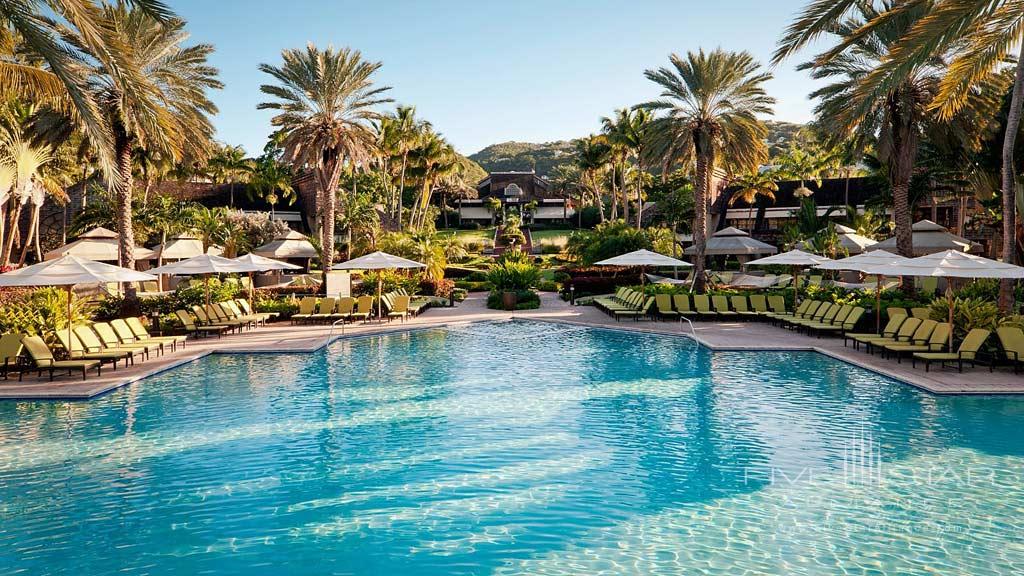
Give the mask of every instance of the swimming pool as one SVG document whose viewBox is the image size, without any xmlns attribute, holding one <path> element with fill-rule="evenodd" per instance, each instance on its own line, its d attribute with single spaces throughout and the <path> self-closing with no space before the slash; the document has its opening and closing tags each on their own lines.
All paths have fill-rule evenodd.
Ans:
<svg viewBox="0 0 1024 576">
<path fill-rule="evenodd" d="M 339 341 L 317 354 L 213 355 L 86 403 L 0 403 L 0 574 L 694 574 L 970 573 L 975 575 L 1020 573 L 1024 564 L 1024 401 L 1003 397 L 939 397 L 815 353 L 712 353 L 683 338 L 520 321 L 481 324 Z"/>
</svg>

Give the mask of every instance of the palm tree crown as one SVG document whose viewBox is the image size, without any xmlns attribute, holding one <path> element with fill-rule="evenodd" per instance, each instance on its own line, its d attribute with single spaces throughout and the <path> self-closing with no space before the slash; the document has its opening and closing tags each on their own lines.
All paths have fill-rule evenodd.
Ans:
<svg viewBox="0 0 1024 576">
<path fill-rule="evenodd" d="M 706 220 L 715 168 L 721 166 L 738 171 L 752 171 L 767 158 L 767 151 L 763 141 L 768 131 L 757 115 L 771 113 L 774 99 L 768 96 L 763 86 L 771 77 L 748 52 L 730 52 L 717 49 L 711 52 L 689 52 L 685 58 L 675 54 L 670 55 L 671 66 L 645 72 L 646 77 L 662 88 L 661 98 L 640 106 L 660 115 L 652 122 L 653 146 L 659 156 L 670 156 L 673 162 L 693 163 L 695 170 L 695 217 L 693 232 L 695 248 L 695 289 L 704 289 L 704 248 L 707 229 Z"/>
</svg>

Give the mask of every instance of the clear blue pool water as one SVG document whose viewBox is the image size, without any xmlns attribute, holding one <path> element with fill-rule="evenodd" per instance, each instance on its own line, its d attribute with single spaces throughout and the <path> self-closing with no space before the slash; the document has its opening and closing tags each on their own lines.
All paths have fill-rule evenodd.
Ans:
<svg viewBox="0 0 1024 576">
<path fill-rule="evenodd" d="M 814 353 L 711 353 L 686 339 L 513 321 L 336 342 L 321 354 L 214 355 L 87 403 L 0 403 L 0 574 L 248 574 L 901 574 L 1008 574 L 1024 572 L 1024 401 L 1003 397 L 938 397 Z"/>
</svg>

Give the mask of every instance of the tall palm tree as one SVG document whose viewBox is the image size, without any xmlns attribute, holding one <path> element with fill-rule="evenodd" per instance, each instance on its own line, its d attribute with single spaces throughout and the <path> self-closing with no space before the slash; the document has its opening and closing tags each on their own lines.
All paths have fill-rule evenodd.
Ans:
<svg viewBox="0 0 1024 576">
<path fill-rule="evenodd" d="M 947 120 L 956 117 L 967 107 L 971 106 L 979 88 L 999 77 L 1005 69 L 1012 47 L 1018 47 L 1018 56 L 1012 70 L 1012 87 L 1002 146 L 1000 179 L 1002 198 L 1003 228 L 1003 260 L 1012 263 L 1016 262 L 1016 215 L 1015 202 L 1017 174 L 1014 161 L 1016 144 L 1024 111 L 1024 54 L 1020 50 L 1024 37 L 1021 15 L 1024 11 L 1024 0 L 939 0 L 929 3 L 929 12 L 913 24 L 901 40 L 890 52 L 889 58 L 871 78 L 876 81 L 888 74 L 900 73 L 920 65 L 938 52 L 951 51 L 953 56 L 947 72 L 940 83 L 933 105 L 941 119 Z M 1004 280 L 1001 284 L 999 303 L 1004 312 L 1010 311 L 1013 301 L 1012 283 Z M 898 11 L 890 10 L 880 15 L 872 25 L 898 16 Z"/>
<path fill-rule="evenodd" d="M 277 161 L 271 156 L 264 156 L 253 165 L 246 191 L 250 200 L 262 199 L 270 205 L 271 209 L 270 217 L 272 221 L 275 217 L 275 208 L 277 203 L 283 200 L 286 205 L 291 205 L 298 198 L 292 185 L 292 176 L 288 166 Z"/>
<path fill-rule="evenodd" d="M 282 51 L 282 66 L 261 64 L 259 69 L 276 80 L 277 84 L 261 85 L 261 91 L 275 100 L 258 104 L 258 108 L 278 111 L 270 122 L 283 131 L 283 157 L 296 168 L 311 167 L 314 173 L 320 210 L 321 263 L 324 282 L 333 262 L 335 217 L 338 185 L 344 164 L 368 163 L 375 136 L 369 123 L 381 117 L 374 107 L 389 100 L 380 95 L 390 88 L 373 85 L 372 75 L 381 67 L 381 63 L 365 61 L 360 52 L 346 48 L 336 49 L 330 46 L 322 51 L 310 43 L 305 50 L 289 49 Z"/>
<path fill-rule="evenodd" d="M 0 0 L 0 19 L 5 25 L 0 28 L 0 40 L 9 44 L 14 34 L 22 41 L 26 50 L 47 63 L 46 69 L 10 59 L 0 59 L 0 84 L 12 93 L 34 101 L 45 101 L 73 117 L 92 143 L 109 182 L 115 186 L 119 185 L 114 138 L 99 101 L 90 84 L 88 68 L 81 65 L 84 58 L 96 59 L 101 66 L 126 84 L 141 86 L 146 84 L 146 77 L 115 27 L 107 25 L 104 9 L 92 0 Z M 162 24 L 169 24 L 174 20 L 172 12 L 160 0 L 126 0 L 120 4 L 129 6 Z M 51 18 L 55 14 L 60 17 L 64 25 Z"/>
<path fill-rule="evenodd" d="M 117 171 L 115 187 L 118 192 L 118 216 L 116 226 L 119 237 L 119 262 L 122 267 L 134 268 L 134 240 L 132 223 L 133 173 L 132 155 L 135 148 L 142 148 L 180 162 L 187 158 L 205 157 L 213 132 L 209 116 L 218 111 L 207 95 L 208 90 L 223 87 L 217 79 L 217 70 L 208 65 L 207 59 L 214 49 L 208 44 L 185 46 L 185 21 L 175 17 L 162 21 L 153 17 L 149 11 L 119 4 L 101 6 L 103 26 L 111 30 L 114 38 L 130 58 L 137 76 L 124 77 L 120 70 L 110 68 L 100 56 L 93 54 L 88 73 L 88 80 L 94 98 L 98 103 L 113 139 Z M 85 46 L 85 40 L 78 31 L 67 30 L 72 42 Z"/>
<path fill-rule="evenodd" d="M 217 148 L 208 161 L 207 165 L 214 175 L 214 181 L 225 182 L 229 183 L 229 206 L 234 207 L 234 188 L 236 183 L 246 183 L 253 171 L 253 162 L 247 158 L 244 148 L 237 146 L 224 145 Z"/>
<path fill-rule="evenodd" d="M 757 115 L 771 113 L 774 99 L 768 96 L 763 86 L 771 77 L 748 52 L 730 52 L 717 49 L 711 52 L 689 52 L 685 58 L 675 54 L 670 55 L 671 66 L 645 72 L 646 77 L 662 87 L 661 99 L 643 104 L 643 108 L 662 114 L 653 121 L 651 131 L 674 156 L 692 157 L 695 161 L 695 211 L 693 238 L 696 252 L 694 288 L 701 293 L 705 290 L 705 250 L 708 214 L 713 172 L 717 166 L 726 162 L 733 166 L 753 170 L 767 158 L 767 151 L 763 141 L 768 131 Z"/>
<path fill-rule="evenodd" d="M 770 170 L 756 170 L 740 177 L 735 183 L 739 187 L 728 200 L 730 207 L 738 200 L 742 200 L 749 206 L 748 219 L 753 220 L 753 212 L 755 204 L 759 198 L 764 198 L 773 203 L 776 198 L 774 193 L 778 191 L 777 174 Z M 752 232 L 755 224 L 751 223 Z"/>
<path fill-rule="evenodd" d="M 39 210 L 51 186 L 43 175 L 43 166 L 54 159 L 48 147 L 37 147 L 24 140 L 17 134 L 8 134 L 0 143 L 0 165 L 7 166 L 0 174 L 0 196 L 7 196 L 7 214 L 8 220 L 5 226 L 0 223 L 0 237 L 4 240 L 0 253 L 0 266 L 8 266 L 13 258 L 14 244 L 18 224 L 24 206 L 30 204 L 32 208 L 32 216 L 29 231 L 21 241 L 22 249 L 20 263 L 24 263 L 27 251 L 38 228 Z M 6 238 L 3 238 L 3 230 L 7 231 Z M 57 189 L 52 192 L 63 192 Z"/>
<path fill-rule="evenodd" d="M 617 110 L 614 120 L 607 118 L 602 118 L 602 123 L 610 142 L 627 150 L 636 162 L 637 171 L 642 173 L 644 169 L 645 149 L 649 137 L 648 133 L 651 127 L 651 114 L 648 110 L 641 108 L 629 108 Z M 636 227 L 640 228 L 642 223 L 643 193 L 643 177 L 639 175 L 635 178 L 637 207 L 636 218 Z M 627 211 L 624 217 L 628 224 L 629 216 Z"/>
<path fill-rule="evenodd" d="M 923 7 L 903 10 L 902 18 L 887 19 L 885 25 L 871 27 L 870 34 L 860 34 L 860 29 L 879 16 L 879 11 L 869 3 L 859 3 L 842 21 L 834 22 L 829 31 L 836 39 L 836 46 L 819 55 L 811 61 L 800 65 L 798 69 L 811 71 L 812 78 L 832 80 L 830 84 L 812 93 L 812 98 L 820 100 L 814 110 L 835 138 L 852 138 L 861 150 L 875 140 L 888 168 L 888 178 L 893 198 L 893 212 L 898 252 L 904 256 L 912 256 L 912 211 L 909 201 L 910 183 L 923 132 L 934 118 L 930 108 L 945 68 L 942 59 L 933 57 L 915 67 L 890 76 L 877 85 L 870 85 L 864 80 L 888 59 L 890 51 L 923 13 Z"/>
<path fill-rule="evenodd" d="M 587 137 L 575 140 L 576 164 L 580 172 L 580 189 L 589 193 L 594 205 L 599 209 L 599 218 L 601 222 L 605 222 L 605 216 L 600 173 L 607 166 L 611 151 L 608 140 L 605 136 L 592 134 Z"/>
<path fill-rule="evenodd" d="M 415 148 L 421 145 L 421 139 L 432 131 L 431 123 L 415 118 L 415 107 L 409 106 L 397 106 L 395 116 L 395 127 L 397 135 L 398 152 L 402 159 L 399 184 L 396 201 L 396 212 L 395 216 L 401 225 L 402 215 L 402 197 L 405 191 L 406 177 L 410 152 Z"/>
<path fill-rule="evenodd" d="M 620 182 L 624 183 L 625 164 L 630 152 L 629 147 L 622 141 L 626 139 L 622 135 L 628 122 L 625 118 L 630 112 L 629 108 L 615 109 L 613 117 L 601 117 L 602 131 L 607 137 L 611 150 L 609 156 L 611 186 L 612 192 L 611 219 L 617 219 L 620 187 Z M 628 196 L 623 185 L 622 194 L 623 219 L 628 223 L 630 219 L 630 212 Z"/>
</svg>

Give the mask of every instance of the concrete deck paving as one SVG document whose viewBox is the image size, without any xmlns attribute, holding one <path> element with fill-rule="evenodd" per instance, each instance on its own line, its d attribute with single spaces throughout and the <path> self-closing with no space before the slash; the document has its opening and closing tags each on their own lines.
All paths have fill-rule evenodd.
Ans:
<svg viewBox="0 0 1024 576">
<path fill-rule="evenodd" d="M 27 374 L 23 382 L 0 380 L 0 399 L 20 399 L 81 400 L 91 398 L 212 353 L 305 353 L 318 350 L 335 339 L 488 320 L 527 319 L 655 333 L 688 335 L 714 351 L 812 350 L 882 374 L 937 394 L 1024 394 L 1024 375 L 1015 375 L 1005 367 L 992 372 L 982 366 L 958 374 L 955 369 L 932 368 L 927 374 L 921 367 L 913 369 L 908 361 L 901 363 L 844 347 L 841 339 L 832 337 L 814 338 L 760 322 L 694 322 L 692 330 L 685 322 L 624 321 L 618 322 L 591 306 L 573 306 L 550 294 L 542 294 L 542 306 L 539 310 L 510 312 L 490 310 L 485 307 L 485 294 L 474 294 L 454 308 L 433 308 L 418 317 L 404 322 L 353 324 L 345 326 L 344 330 L 323 325 L 293 325 L 283 322 L 221 338 L 190 339 L 186 348 L 115 371 L 106 367 L 99 378 L 92 371 L 88 380 L 64 376 L 52 381 Z"/>
</svg>

